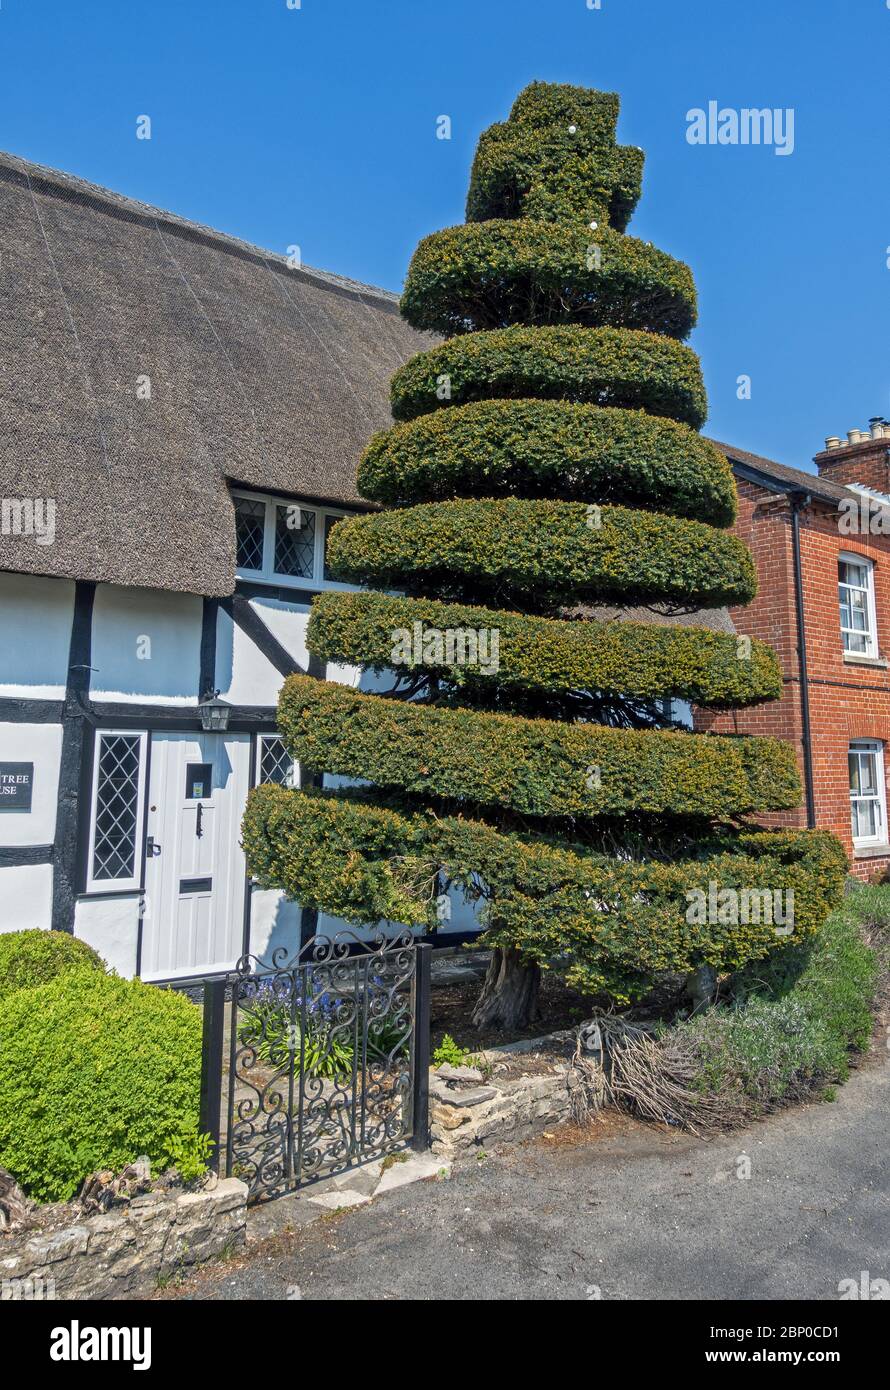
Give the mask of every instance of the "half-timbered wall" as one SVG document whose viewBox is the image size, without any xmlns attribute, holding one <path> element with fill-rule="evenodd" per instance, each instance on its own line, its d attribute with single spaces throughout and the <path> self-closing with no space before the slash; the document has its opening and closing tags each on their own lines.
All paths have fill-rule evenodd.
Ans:
<svg viewBox="0 0 890 1390">
<path fill-rule="evenodd" d="M 146 839 L 152 750 L 174 734 L 200 731 L 198 701 L 210 690 L 232 705 L 230 728 L 250 744 L 251 778 L 261 777 L 262 737 L 275 735 L 275 708 L 282 681 L 291 668 L 369 689 L 386 687 L 388 680 L 346 665 L 321 668 L 310 658 L 305 641 L 313 589 L 242 580 L 233 599 L 205 600 L 195 595 L 0 573 L 0 764 L 33 765 L 31 809 L 0 814 L 0 932 L 30 927 L 71 929 L 97 949 L 110 966 L 124 976 L 146 971 L 141 955 L 148 911 L 142 842 L 126 883 L 92 882 L 99 857 L 95 822 L 100 756 L 116 757 L 115 736 L 121 734 L 123 753 L 138 752 L 142 760 L 134 776 L 130 800 L 140 800 L 137 838 Z M 296 949 L 302 934 L 335 932 L 345 923 L 304 911 L 280 893 L 249 885 L 246 892 L 243 943 L 261 957 L 280 946 Z M 475 930 L 475 912 L 455 894 L 443 930 Z"/>
</svg>

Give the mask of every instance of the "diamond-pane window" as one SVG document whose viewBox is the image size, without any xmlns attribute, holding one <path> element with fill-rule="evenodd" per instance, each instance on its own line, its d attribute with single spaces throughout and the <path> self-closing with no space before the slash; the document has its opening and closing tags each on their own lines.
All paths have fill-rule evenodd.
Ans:
<svg viewBox="0 0 890 1390">
<path fill-rule="evenodd" d="M 236 563 L 238 568 L 261 571 L 263 567 L 264 549 L 264 537 L 266 508 L 263 502 L 245 498 L 235 498 L 236 531 Z"/>
<path fill-rule="evenodd" d="M 315 539 L 316 513 L 295 505 L 275 505 L 275 549 L 274 570 L 279 574 L 304 578 L 313 578 Z"/>
<path fill-rule="evenodd" d="M 282 740 L 278 735 L 260 737 L 258 780 L 260 784 L 273 783 L 293 788 L 296 784 L 296 770 L 295 765 Z"/>
<path fill-rule="evenodd" d="M 327 559 L 328 543 L 332 527 L 338 522 L 343 519 L 341 515 L 329 514 L 325 518 L 325 524 L 324 543 L 325 555 L 323 576 L 325 580 L 330 580 L 335 578 L 329 568 Z"/>
<path fill-rule="evenodd" d="M 91 874 L 93 881 L 112 881 L 133 880 L 136 875 L 137 835 L 139 820 L 139 797 L 143 739 L 141 734 L 107 734 L 100 734 L 96 771 L 93 848 Z"/>
</svg>

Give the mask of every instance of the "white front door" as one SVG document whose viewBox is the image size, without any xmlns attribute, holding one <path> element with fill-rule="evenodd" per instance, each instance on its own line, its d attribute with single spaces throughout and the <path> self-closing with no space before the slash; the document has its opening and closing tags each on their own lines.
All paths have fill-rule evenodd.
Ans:
<svg viewBox="0 0 890 1390">
<path fill-rule="evenodd" d="M 148 807 L 145 831 L 147 839 L 146 884 L 142 944 L 141 976 L 150 980 L 230 969 L 243 952 L 245 861 L 240 845 L 240 824 L 248 791 L 250 763 L 250 737 L 245 734 L 152 733 Z"/>
</svg>

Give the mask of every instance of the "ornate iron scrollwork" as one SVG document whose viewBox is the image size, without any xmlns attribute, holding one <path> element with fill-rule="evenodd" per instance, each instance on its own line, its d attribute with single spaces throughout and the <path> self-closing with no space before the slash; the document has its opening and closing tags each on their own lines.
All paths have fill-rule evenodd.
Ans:
<svg viewBox="0 0 890 1390">
<path fill-rule="evenodd" d="M 238 961 L 232 985 L 227 1171 L 249 1183 L 251 1201 L 274 1196 L 401 1148 L 412 1134 L 417 952 L 411 932 L 379 933 L 370 940 L 346 929 L 331 937 L 315 937 L 294 956 L 279 948 L 267 963 L 249 955 Z"/>
</svg>

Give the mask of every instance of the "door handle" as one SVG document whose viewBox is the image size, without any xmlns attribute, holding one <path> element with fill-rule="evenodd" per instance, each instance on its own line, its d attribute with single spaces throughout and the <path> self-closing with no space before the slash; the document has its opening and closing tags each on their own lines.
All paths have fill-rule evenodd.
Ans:
<svg viewBox="0 0 890 1390">
<path fill-rule="evenodd" d="M 196 838 L 202 838 L 203 834 L 202 822 L 203 818 L 202 811 L 202 805 L 200 800 L 197 807 L 196 824 Z"/>
<path fill-rule="evenodd" d="M 146 843 L 146 853 L 148 858 L 160 857 L 163 848 L 158 844 L 156 844 L 153 836 L 148 836 Z"/>
</svg>

